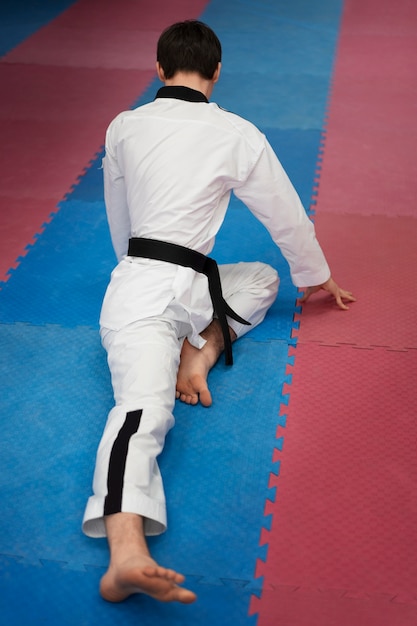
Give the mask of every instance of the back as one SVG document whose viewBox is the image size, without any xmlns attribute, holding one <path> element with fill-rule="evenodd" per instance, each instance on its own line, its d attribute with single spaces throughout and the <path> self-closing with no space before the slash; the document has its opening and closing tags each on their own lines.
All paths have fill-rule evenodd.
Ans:
<svg viewBox="0 0 417 626">
<path fill-rule="evenodd" d="M 109 211 L 125 195 L 130 224 L 129 236 L 153 238 L 180 244 L 207 254 L 214 246 L 214 238 L 223 221 L 231 190 L 245 182 L 264 147 L 264 137 L 252 124 L 220 108 L 214 103 L 188 101 L 172 97 L 161 97 L 149 104 L 121 114 L 111 124 L 107 134 L 105 167 L 108 171 L 106 190 L 106 203 Z M 119 186 L 119 193 L 110 188 L 110 179 Z"/>
</svg>

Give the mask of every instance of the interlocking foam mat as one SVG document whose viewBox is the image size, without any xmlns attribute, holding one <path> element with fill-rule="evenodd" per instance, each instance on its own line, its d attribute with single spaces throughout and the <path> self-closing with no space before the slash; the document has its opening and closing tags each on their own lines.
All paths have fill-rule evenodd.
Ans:
<svg viewBox="0 0 417 626">
<path fill-rule="evenodd" d="M 170 434 L 161 461 L 169 499 L 169 533 L 150 542 L 156 558 L 183 571 L 200 598 L 194 607 L 164 607 L 144 598 L 135 598 L 116 608 L 100 601 L 96 587 L 109 557 L 105 541 L 90 541 L 80 533 L 80 522 L 92 475 L 94 454 L 106 414 L 112 403 L 109 377 L 97 333 L 97 321 L 102 296 L 114 261 L 105 219 L 100 163 L 102 138 L 110 113 L 153 98 L 158 82 L 149 80 L 149 44 L 154 40 L 160 13 L 146 4 L 141 58 L 121 70 L 135 42 L 128 35 L 116 61 L 107 52 L 99 69 L 99 33 L 114 34 L 113 45 L 119 45 L 124 33 L 119 2 L 116 22 L 110 25 L 111 2 L 98 17 L 86 50 L 86 21 L 96 3 L 81 1 L 5 56 L 2 72 L 9 84 L 10 100 L 1 111 L 12 154 L 4 206 L 27 207 L 21 220 L 8 217 L 8 231 L 20 247 L 12 262 L 13 247 L 2 258 L 7 275 L 0 296 L 1 371 L 4 384 L 4 452 L 1 457 L 2 491 L 10 513 L 3 517 L 0 548 L 3 585 L 1 610 L 6 619 L 15 623 L 112 623 L 116 619 L 144 623 L 201 624 L 218 623 L 251 624 L 257 619 L 247 615 L 252 594 L 261 590 L 261 581 L 254 578 L 256 557 L 266 555 L 259 543 L 261 528 L 270 526 L 270 517 L 264 517 L 265 501 L 274 499 L 275 489 L 268 487 L 269 474 L 280 472 L 273 455 L 283 446 L 275 431 L 286 423 L 278 414 L 279 405 L 289 401 L 281 392 L 288 362 L 297 292 L 290 282 L 287 267 L 265 231 L 234 198 L 215 250 L 220 262 L 261 258 L 277 267 L 281 275 L 280 296 L 264 324 L 235 346 L 236 362 L 231 370 L 220 362 L 210 375 L 215 400 L 212 408 L 176 406 L 176 427 Z M 339 12 L 327 4 L 319 14 L 294 21 L 294 7 L 256 7 L 250 3 L 210 3 L 202 17 L 217 29 L 225 47 L 225 76 L 217 98 L 223 105 L 243 114 L 253 111 L 252 119 L 267 132 L 308 209 L 314 181 Z M 272 16 L 261 66 L 253 64 L 253 48 L 264 36 L 258 28 L 267 15 Z M 298 55 L 286 61 L 275 34 L 279 33 Z M 42 137 L 48 150 L 29 168 L 29 158 Z M 275 63 L 278 79 L 270 84 L 265 75 L 265 62 Z M 244 99 L 236 85 L 242 81 L 245 65 L 249 68 Z M 23 83 L 33 101 L 30 109 L 19 94 Z M 229 26 L 231 14 L 241 22 L 242 36 Z M 185 13 L 202 11 L 195 3 L 178 9 Z M 278 110 L 268 108 L 267 94 L 274 102 L 283 101 Z M 26 163 L 23 187 L 16 166 Z M 8 126 L 11 109 L 15 112 L 15 126 Z M 125 3 L 128 22 L 133 4 Z M 264 105 L 258 97 L 260 90 L 266 91 Z M 264 375 L 266 363 L 272 364 L 269 376 Z M 172 21 L 172 2 L 165 18 Z M 54 215 L 47 213 L 55 200 Z M 132 69 L 139 69 L 134 83 Z M 253 25 L 254 13 L 261 21 Z"/>
<path fill-rule="evenodd" d="M 417 187 L 410 147 L 412 140 L 400 141 L 405 134 L 415 135 L 410 116 L 400 114 L 410 108 L 417 75 L 410 76 L 410 37 L 416 44 L 416 30 L 410 31 L 416 9 L 404 1 L 394 9 L 389 2 L 376 3 L 353 0 L 345 5 L 315 209 L 318 236 L 330 259 L 334 276 L 359 298 L 347 314 L 331 306 L 325 294 L 303 306 L 293 337 L 298 341 L 293 352 L 295 363 L 291 387 L 282 389 L 289 392 L 289 406 L 280 410 L 286 421 L 283 451 L 274 458 L 282 462 L 280 476 L 269 481 L 279 489 L 276 500 L 265 509 L 274 518 L 270 531 L 263 531 L 261 541 L 268 546 L 268 559 L 258 562 L 257 573 L 264 580 L 261 598 L 252 597 L 251 611 L 258 614 L 258 626 L 362 625 L 411 626 L 417 623 L 416 570 L 414 555 L 416 548 L 416 403 L 417 344 L 415 307 L 416 213 L 409 201 Z M 389 81 L 394 89 L 383 88 Z"/>
<path fill-rule="evenodd" d="M 0 104 L 0 123 L 4 137 L 2 197 L 0 328 L 3 433 L 0 472 L 3 513 L 0 524 L 0 613 L 4 623 L 82 625 L 129 624 L 303 626 L 414 626 L 416 570 L 407 547 L 413 545 L 415 463 L 413 454 L 415 402 L 409 395 L 416 372 L 416 345 L 412 309 L 412 267 L 407 250 L 413 248 L 414 218 L 404 210 L 374 217 L 374 206 L 355 212 L 329 209 L 325 199 L 332 196 L 329 158 L 336 169 L 344 130 L 331 114 L 326 141 L 322 138 L 343 2 L 330 0 L 261 0 L 146 2 L 83 0 L 71 3 L 3 3 L 0 12 L 9 31 L 0 68 L 8 96 Z M 264 323 L 236 344 L 233 369 L 219 362 L 209 376 L 215 400 L 212 408 L 175 406 L 176 426 L 170 434 L 160 462 L 168 494 L 169 531 L 149 543 L 158 561 L 183 571 L 199 600 L 191 607 L 161 605 L 143 596 L 113 607 L 99 599 L 97 588 L 108 559 L 106 541 L 86 539 L 79 530 L 84 506 L 90 490 L 95 451 L 112 398 L 109 375 L 97 331 L 100 304 L 114 260 L 105 219 L 100 165 L 105 125 L 117 111 L 151 100 L 159 84 L 153 73 L 154 45 L 160 30 L 175 19 L 199 16 L 217 30 L 224 47 L 223 74 L 214 96 L 220 104 L 253 120 L 268 136 L 298 190 L 307 210 L 316 217 L 318 232 L 338 279 L 361 296 L 349 313 L 341 313 L 320 296 L 301 309 L 285 263 L 265 231 L 234 197 L 214 251 L 220 262 L 261 259 L 278 268 L 281 278 L 280 294 Z M 406 0 L 399 1 L 394 14 L 385 0 L 376 23 L 374 3 L 349 0 L 344 14 L 330 113 L 342 111 L 355 130 L 358 117 L 348 118 L 337 96 L 352 79 L 344 59 L 353 54 L 352 69 L 358 70 L 358 54 L 365 72 L 373 74 L 366 53 L 371 23 L 381 40 L 385 14 L 397 29 L 407 29 L 407 44 L 388 69 L 407 56 L 415 30 L 398 15 L 406 12 Z M 356 47 L 353 51 L 342 36 L 356 25 Z M 373 108 L 367 99 L 361 110 L 361 134 L 368 128 L 363 112 Z M 406 89 L 411 74 L 404 71 L 396 93 Z M 378 308 L 383 288 L 396 295 Z M 399 289 L 397 269 L 408 285 Z"/>
<path fill-rule="evenodd" d="M 258 562 L 257 574 L 264 577 L 264 590 L 261 603 L 251 605 L 263 615 L 258 624 L 275 624 L 288 618 L 288 624 L 414 624 L 416 615 L 415 586 L 417 571 L 414 555 L 415 533 L 417 460 L 415 454 L 417 397 L 409 392 L 409 383 L 417 374 L 417 361 L 413 352 L 395 352 L 380 348 L 372 350 L 358 348 L 299 342 L 295 350 L 295 362 L 289 404 L 285 412 L 286 424 L 280 476 L 269 483 L 278 487 L 277 499 L 267 510 L 273 517 L 272 531 L 263 533 L 263 541 L 269 544 L 267 563 Z M 270 592 L 276 590 L 294 600 L 291 607 L 276 602 Z M 346 602 L 349 598 L 358 600 L 352 614 Z M 341 600 L 338 611 L 332 604 L 337 596 Z M 400 400 L 407 397 L 406 405 Z"/>
</svg>

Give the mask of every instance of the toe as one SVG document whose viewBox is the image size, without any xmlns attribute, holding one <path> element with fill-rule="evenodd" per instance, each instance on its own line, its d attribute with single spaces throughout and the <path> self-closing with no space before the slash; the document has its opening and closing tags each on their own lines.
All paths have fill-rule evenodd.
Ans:
<svg viewBox="0 0 417 626">
<path fill-rule="evenodd" d="M 202 405 L 207 407 L 212 405 L 212 398 L 209 390 L 208 388 L 203 390 L 200 393 L 200 401 Z"/>
</svg>

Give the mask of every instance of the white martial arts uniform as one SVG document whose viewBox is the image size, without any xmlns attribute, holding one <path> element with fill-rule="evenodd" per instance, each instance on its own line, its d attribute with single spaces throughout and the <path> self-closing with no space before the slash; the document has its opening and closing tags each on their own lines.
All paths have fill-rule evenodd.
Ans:
<svg viewBox="0 0 417 626">
<path fill-rule="evenodd" d="M 110 412 L 97 455 L 92 497 L 88 501 L 83 524 L 84 532 L 91 536 L 105 536 L 103 516 L 120 511 L 137 513 L 144 517 L 146 534 L 158 534 L 166 528 L 165 497 L 156 458 L 163 448 L 166 433 L 172 426 L 176 379 L 182 342 L 185 337 L 198 348 L 205 344 L 200 334 L 213 319 L 213 309 L 205 276 L 191 269 L 161 261 L 126 256 L 129 237 L 142 237 L 175 243 L 208 255 L 213 248 L 215 237 L 223 221 L 232 190 L 266 227 L 288 261 L 294 285 L 301 287 L 321 284 L 329 278 L 330 272 L 311 223 L 293 187 L 264 135 L 249 122 L 207 101 L 202 93 L 183 87 L 162 87 L 153 102 L 132 111 L 123 112 L 110 124 L 106 138 L 106 155 L 103 163 L 106 208 L 113 245 L 119 262 L 112 275 L 103 304 L 100 321 L 102 341 L 107 351 L 116 405 Z M 223 294 L 230 307 L 254 326 L 261 322 L 277 294 L 278 278 L 274 269 L 262 263 L 239 263 L 220 267 Z M 239 337 L 252 328 L 229 319 L 230 325 Z"/>
</svg>

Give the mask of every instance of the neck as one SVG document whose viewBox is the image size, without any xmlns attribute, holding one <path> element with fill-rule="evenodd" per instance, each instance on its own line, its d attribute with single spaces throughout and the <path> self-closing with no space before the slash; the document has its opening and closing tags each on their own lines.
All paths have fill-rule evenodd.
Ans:
<svg viewBox="0 0 417 626">
<path fill-rule="evenodd" d="M 193 89 L 202 93 L 209 99 L 213 90 L 214 82 L 210 80 L 205 79 L 196 73 L 186 72 L 177 72 L 173 78 L 164 80 L 164 84 L 167 86 L 182 86 L 187 87 Z"/>
</svg>

